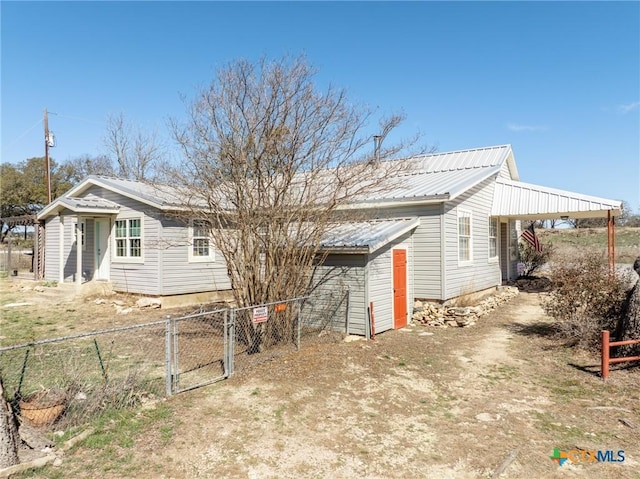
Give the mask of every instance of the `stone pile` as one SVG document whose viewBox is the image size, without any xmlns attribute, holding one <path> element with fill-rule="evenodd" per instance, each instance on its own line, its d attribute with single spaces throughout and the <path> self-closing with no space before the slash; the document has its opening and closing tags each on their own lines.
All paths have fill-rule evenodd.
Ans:
<svg viewBox="0 0 640 479">
<path fill-rule="evenodd" d="M 464 307 L 448 306 L 435 303 L 416 301 L 414 304 L 412 320 L 423 325 L 434 326 L 464 327 L 471 326 L 481 317 L 493 310 L 501 304 L 511 299 L 519 293 L 518 288 L 512 287 L 504 287 L 499 292 L 480 301 L 476 306 L 468 307 Z"/>
</svg>

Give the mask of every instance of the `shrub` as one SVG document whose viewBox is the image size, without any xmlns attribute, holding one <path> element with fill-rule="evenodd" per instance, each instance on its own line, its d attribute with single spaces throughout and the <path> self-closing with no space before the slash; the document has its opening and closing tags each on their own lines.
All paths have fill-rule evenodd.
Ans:
<svg viewBox="0 0 640 479">
<path fill-rule="evenodd" d="M 528 242 L 520 242 L 518 246 L 519 250 L 520 261 L 525 266 L 521 276 L 525 277 L 532 276 L 536 270 L 548 262 L 553 253 L 553 247 L 550 243 L 544 244 L 541 251 L 536 251 Z"/>
<path fill-rule="evenodd" d="M 618 272 L 611 274 L 602 253 L 587 252 L 580 255 L 556 260 L 550 269 L 550 276 L 553 282 L 553 290 L 542 303 L 546 312 L 557 321 L 557 331 L 569 344 L 586 348 L 596 348 L 599 343 L 600 331 L 604 329 L 614 330 L 623 312 L 629 281 L 628 275 Z"/>
</svg>

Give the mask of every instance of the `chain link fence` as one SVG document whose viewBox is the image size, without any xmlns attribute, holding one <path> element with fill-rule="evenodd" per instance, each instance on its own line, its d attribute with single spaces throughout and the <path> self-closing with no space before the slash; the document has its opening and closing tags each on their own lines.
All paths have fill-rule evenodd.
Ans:
<svg viewBox="0 0 640 479">
<path fill-rule="evenodd" d="M 167 349 L 170 356 L 168 360 L 170 370 L 168 383 L 167 394 L 175 394 L 206 385 L 229 376 L 227 356 L 228 343 L 229 309 L 211 311 L 203 311 L 182 317 L 170 319 L 168 323 L 169 328 Z"/>
<path fill-rule="evenodd" d="M 137 404 L 147 397 L 163 396 L 165 392 L 166 360 L 165 341 L 166 321 L 152 323 L 112 329 L 41 341 L 0 349 L 0 370 L 9 399 L 29 421 L 38 426 L 47 426 L 56 421 L 63 427 L 80 424 L 100 410 L 109 407 L 119 408 Z"/>
<path fill-rule="evenodd" d="M 134 406 L 150 398 L 168 396 L 218 381 L 240 371 L 314 344 L 341 341 L 348 323 L 349 292 L 334 294 L 316 295 L 249 307 L 201 311 L 188 315 L 149 323 L 93 332 L 0 348 L 0 372 L 8 398 L 23 417 L 36 426 L 63 428 L 84 423 L 104 409 Z"/>
<path fill-rule="evenodd" d="M 232 341 L 230 345 L 230 373 L 241 371 L 266 361 L 274 359 L 313 344 L 339 341 L 343 338 L 348 320 L 348 291 L 331 294 L 326 293 L 232 310 L 233 319 L 231 323 L 232 327 L 230 334 Z"/>
</svg>

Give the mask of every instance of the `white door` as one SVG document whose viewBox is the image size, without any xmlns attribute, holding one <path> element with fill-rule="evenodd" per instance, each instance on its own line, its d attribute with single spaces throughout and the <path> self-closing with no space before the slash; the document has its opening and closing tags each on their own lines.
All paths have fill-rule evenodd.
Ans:
<svg viewBox="0 0 640 479">
<path fill-rule="evenodd" d="M 95 246 L 94 250 L 95 262 L 95 268 L 94 279 L 99 280 L 109 280 L 109 257 L 109 245 L 110 223 L 110 219 L 95 219 Z"/>
</svg>

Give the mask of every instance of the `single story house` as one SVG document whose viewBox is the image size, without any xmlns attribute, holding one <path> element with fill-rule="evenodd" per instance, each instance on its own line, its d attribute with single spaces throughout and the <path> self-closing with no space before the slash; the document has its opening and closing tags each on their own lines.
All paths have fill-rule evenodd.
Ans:
<svg viewBox="0 0 640 479">
<path fill-rule="evenodd" d="M 324 278 L 325 287 L 337 282 L 348 285 L 352 292 L 351 331 L 363 334 L 369 303 L 374 302 L 377 331 L 401 327 L 406 323 L 414 298 L 445 302 L 467 294 L 487 291 L 517 277 L 518 241 L 521 220 L 613 216 L 621 214 L 621 202 L 521 182 L 510 144 L 482 148 L 424 155 L 408 159 L 410 166 L 397 180 L 395 187 L 359 200 L 351 206 L 364 221 L 332 230 L 323 243 L 329 254 L 317 273 Z M 114 178 L 90 176 L 41 211 L 37 217 L 45 226 L 45 279 L 63 282 L 110 281 L 116 291 L 164 297 L 189 294 L 219 294 L 231 288 L 224 261 L 196 223 L 182 224 L 170 214 L 179 207 L 176 201 L 146 183 Z M 331 279 L 330 270 L 343 272 Z"/>
</svg>

